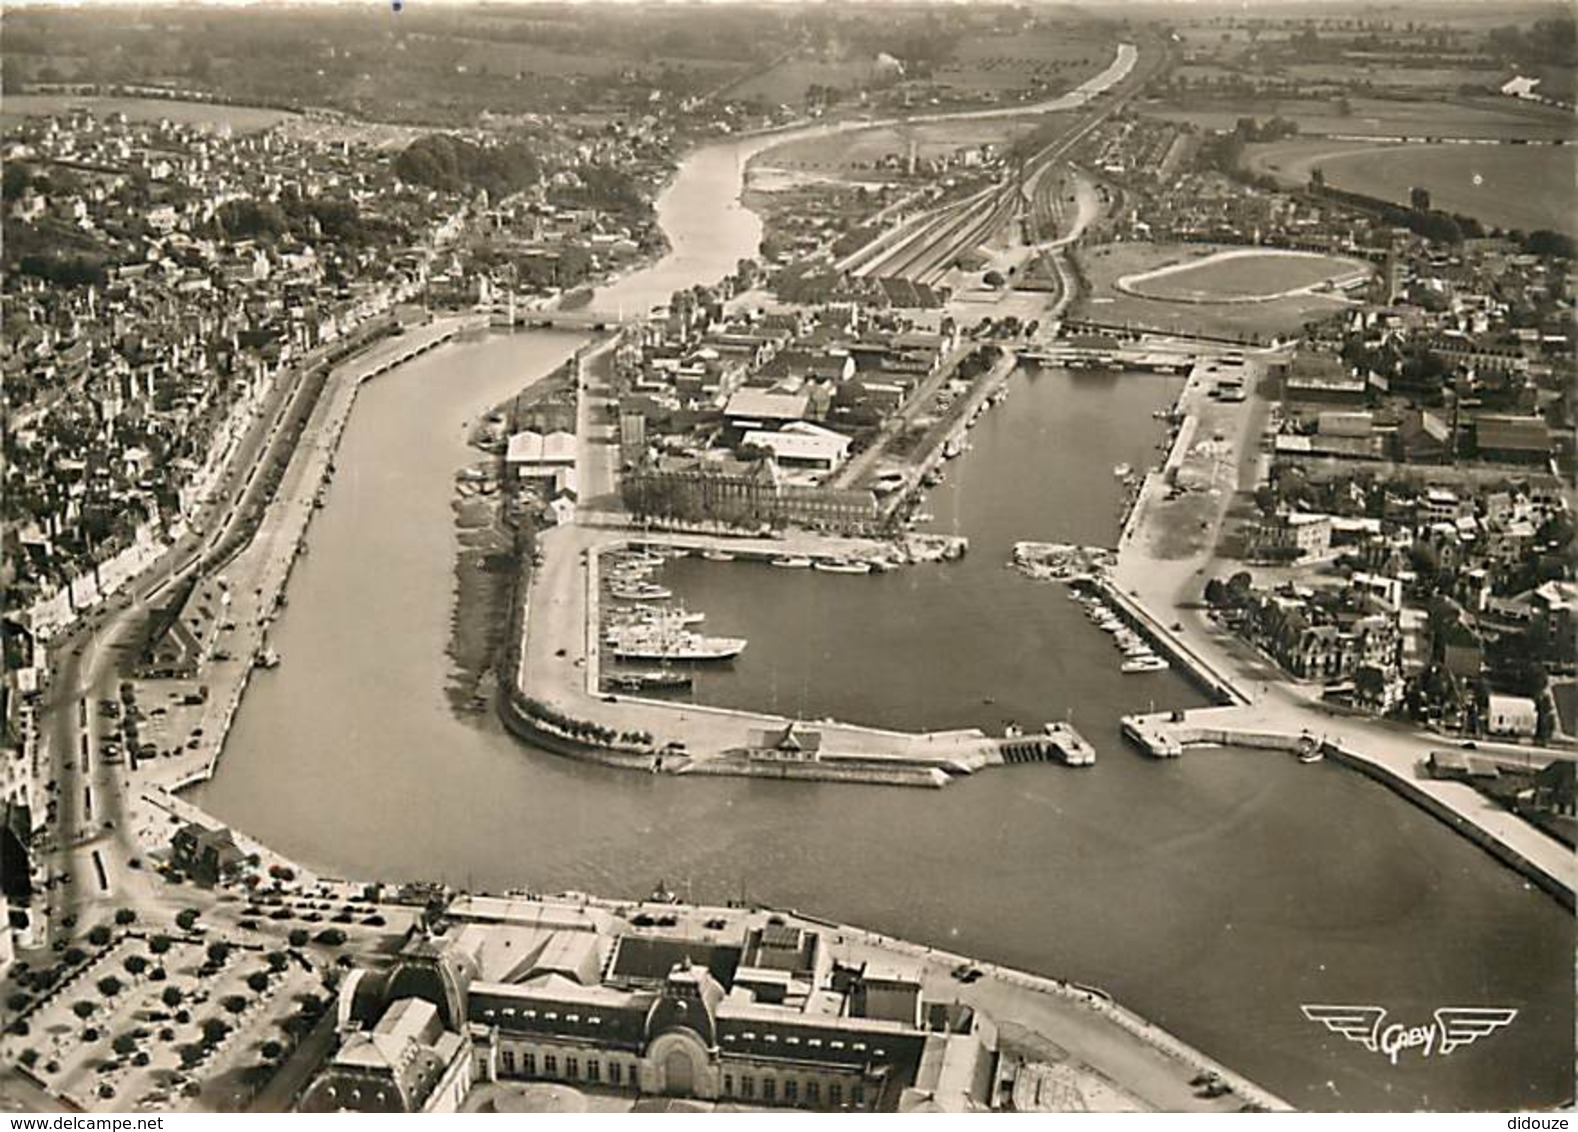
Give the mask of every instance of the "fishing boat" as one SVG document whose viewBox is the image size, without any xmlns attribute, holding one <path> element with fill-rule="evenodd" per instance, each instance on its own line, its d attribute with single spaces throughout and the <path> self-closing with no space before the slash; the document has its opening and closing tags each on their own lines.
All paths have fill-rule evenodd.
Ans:
<svg viewBox="0 0 1578 1132">
<path fill-rule="evenodd" d="M 771 566 L 782 568 L 810 568 L 813 564 L 812 559 L 806 556 L 789 555 L 777 557 L 771 560 Z"/>
<path fill-rule="evenodd" d="M 823 559 L 813 562 L 813 568 L 818 571 L 830 573 L 845 574 L 867 574 L 871 572 L 871 566 L 868 562 L 843 559 Z"/>
</svg>

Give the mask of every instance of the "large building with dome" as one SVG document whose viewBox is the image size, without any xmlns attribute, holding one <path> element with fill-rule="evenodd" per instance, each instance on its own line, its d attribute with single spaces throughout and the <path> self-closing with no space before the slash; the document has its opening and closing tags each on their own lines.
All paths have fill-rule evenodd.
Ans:
<svg viewBox="0 0 1578 1132">
<path fill-rule="evenodd" d="M 996 1030 L 990 1020 L 967 1005 L 925 999 L 918 961 L 846 938 L 842 929 L 766 911 L 645 904 L 619 909 L 558 899 L 459 897 L 428 931 L 414 932 L 387 968 L 353 970 L 340 987 L 337 1048 L 298 1099 L 302 1111 L 455 1111 L 477 1082 L 548 1081 L 592 1091 L 709 1101 L 740 1106 L 862 1111 L 963 1111 L 990 1108 L 997 1085 Z"/>
</svg>

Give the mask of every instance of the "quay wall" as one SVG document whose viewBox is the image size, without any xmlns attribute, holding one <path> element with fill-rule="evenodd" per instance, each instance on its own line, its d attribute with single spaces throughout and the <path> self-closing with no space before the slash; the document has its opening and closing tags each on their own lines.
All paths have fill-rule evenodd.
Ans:
<svg viewBox="0 0 1578 1132">
<path fill-rule="evenodd" d="M 912 473 L 901 488 L 880 502 L 880 508 L 884 521 L 891 521 L 921 488 L 923 479 L 945 460 L 944 451 L 949 440 L 966 432 L 970 417 L 981 410 L 991 396 L 1004 386 L 1019 363 L 1017 355 L 1011 350 L 1005 349 L 1001 357 L 975 380 L 970 389 L 951 409 L 947 428 L 938 428 L 928 449 L 912 458 Z"/>
<path fill-rule="evenodd" d="M 340 375 L 330 374 L 333 385 L 321 391 L 313 413 L 308 418 L 308 430 L 325 441 L 321 448 L 314 444 L 299 444 L 290 459 L 310 461 L 292 499 L 284 497 L 285 480 L 270 505 L 282 507 L 286 516 L 279 543 L 292 549 L 277 580 L 267 571 L 259 576 L 268 584 L 258 603 L 272 618 L 278 611 L 291 574 L 300 554 L 314 514 L 313 499 L 323 489 L 359 392 L 363 384 L 459 337 L 466 327 L 456 326 L 362 372 L 346 372 L 357 364 L 354 358 L 341 363 Z M 238 672 L 219 674 L 211 670 L 203 674 L 219 706 L 212 714 L 205 712 L 203 723 L 205 737 L 212 739 L 207 760 L 165 784 L 172 793 L 210 781 L 216 771 L 230 730 L 254 671 L 252 653 L 238 653 L 232 664 Z M 254 529 L 233 553 L 210 567 L 209 573 L 216 575 L 256 548 L 259 531 Z M 189 569 L 204 561 L 201 551 L 186 565 Z M 313 422 L 320 412 L 328 416 L 314 431 Z M 266 625 L 260 635 L 260 643 L 266 639 Z"/>
<path fill-rule="evenodd" d="M 1326 756 L 1388 788 L 1443 822 L 1556 899 L 1570 911 L 1578 910 L 1574 890 L 1539 864 L 1449 806 L 1405 775 L 1359 751 L 1328 741 L 1322 741 L 1321 750 Z M 1184 746 L 1216 745 L 1293 752 L 1307 741 L 1306 736 L 1281 732 L 1183 724 L 1165 724 L 1168 735 Z"/>
<path fill-rule="evenodd" d="M 909 763 L 863 762 L 852 760 L 822 760 L 807 762 L 750 761 L 724 758 L 691 762 L 675 772 L 684 775 L 709 775 L 764 778 L 797 781 L 818 781 L 940 789 L 951 782 L 950 776 L 940 768 Z"/>
<path fill-rule="evenodd" d="M 1094 583 L 1094 587 L 1101 597 L 1119 610 L 1137 631 L 1142 633 L 1156 649 L 1166 655 L 1170 662 L 1177 664 L 1187 677 L 1218 706 L 1249 703 L 1249 697 L 1238 689 L 1232 678 L 1219 672 L 1186 647 L 1177 635 L 1167 630 L 1144 605 L 1125 594 L 1111 581 L 1103 579 Z"/>
<path fill-rule="evenodd" d="M 1351 751 L 1338 745 L 1328 744 L 1323 748 L 1329 757 L 1388 787 L 1451 827 L 1502 863 L 1511 868 L 1561 903 L 1569 912 L 1578 911 L 1578 901 L 1572 888 L 1525 855 L 1453 809 L 1409 779 L 1355 751 Z"/>
</svg>

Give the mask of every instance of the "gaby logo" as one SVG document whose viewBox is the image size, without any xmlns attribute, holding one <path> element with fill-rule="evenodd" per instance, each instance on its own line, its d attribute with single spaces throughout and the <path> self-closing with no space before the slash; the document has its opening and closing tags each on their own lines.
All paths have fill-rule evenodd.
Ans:
<svg viewBox="0 0 1578 1132">
<path fill-rule="evenodd" d="M 1434 1012 L 1434 1020 L 1420 1025 L 1385 1024 L 1387 1008 L 1376 1006 L 1304 1005 L 1300 1007 L 1306 1017 L 1370 1051 L 1386 1056 L 1395 1066 L 1404 1050 L 1419 1050 L 1421 1057 L 1444 1056 L 1511 1023 L 1519 1012 L 1513 1008 L 1487 1007 L 1441 1007 Z"/>
</svg>

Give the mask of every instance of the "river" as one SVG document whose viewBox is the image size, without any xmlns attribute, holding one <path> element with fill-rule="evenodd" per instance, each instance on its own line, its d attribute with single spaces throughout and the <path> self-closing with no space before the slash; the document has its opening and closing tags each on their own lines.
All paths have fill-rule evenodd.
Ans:
<svg viewBox="0 0 1578 1132">
<path fill-rule="evenodd" d="M 475 457 L 463 444 L 467 423 L 572 352 L 580 336 L 535 332 L 487 337 L 428 355 L 366 386 L 346 434 L 335 482 L 272 638 L 286 663 L 252 682 L 216 776 L 194 799 L 225 820 L 315 867 L 344 876 L 439 878 L 474 889 L 520 886 L 642 896 L 660 879 L 701 901 L 743 894 L 1045 973 L 1091 982 L 1301 1106 L 1315 1108 L 1498 1108 L 1551 1104 L 1571 1094 L 1574 923 L 1561 908 L 1434 819 L 1340 766 L 1240 750 L 1196 751 L 1175 762 L 1151 762 L 1122 745 L 1113 726 L 1119 710 L 1200 702 L 1176 675 L 1121 677 L 1111 645 L 1053 585 L 1033 583 L 1004 568 L 1008 545 L 1029 538 L 1108 543 L 1115 539 L 1119 489 L 1111 465 L 1149 462 L 1159 432 L 1149 413 L 1177 391 L 1168 378 L 1016 374 L 1009 401 L 986 416 L 929 505 L 939 526 L 971 537 L 964 562 L 878 577 L 836 576 L 686 560 L 668 574 L 718 631 L 744 630 L 752 644 L 732 673 L 709 677 L 703 692 L 725 702 L 904 725 L 1035 723 L 1069 713 L 1098 747 L 1099 765 L 1082 773 L 1043 764 L 990 771 L 941 791 L 640 775 L 585 765 L 524 748 L 490 720 L 454 716 L 444 696 L 456 545 L 449 506 L 454 472 Z M 687 160 L 658 207 L 674 249 L 662 262 L 600 293 L 596 304 L 644 310 L 683 285 L 720 276 L 756 247 L 760 223 L 736 202 L 740 171 L 759 139 L 705 148 Z M 1396 1067 L 1303 1019 L 1300 1003 L 1375 1003 L 1412 1025 L 1441 1005 L 1511 1005 L 1522 1012 L 1512 1027 L 1445 1057 L 1404 1056 Z"/>
</svg>

